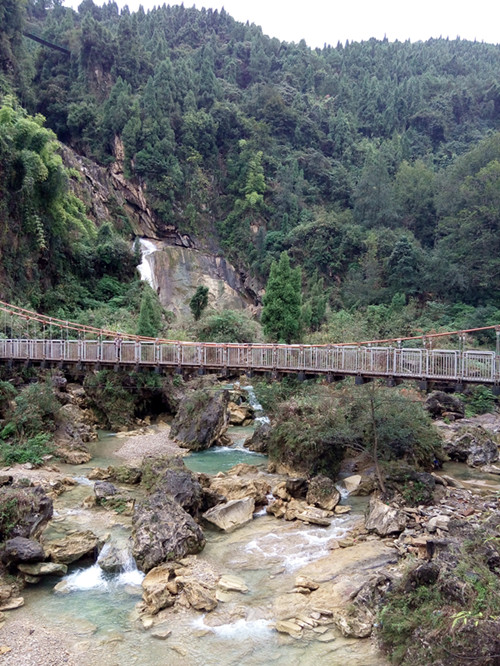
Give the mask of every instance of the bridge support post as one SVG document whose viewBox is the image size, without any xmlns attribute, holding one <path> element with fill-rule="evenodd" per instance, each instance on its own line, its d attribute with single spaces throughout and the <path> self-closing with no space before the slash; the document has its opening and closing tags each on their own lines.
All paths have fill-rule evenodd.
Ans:
<svg viewBox="0 0 500 666">
<path fill-rule="evenodd" d="M 396 383 L 393 377 L 388 377 L 386 381 L 386 386 L 390 388 L 392 388 L 396 386 Z"/>
<path fill-rule="evenodd" d="M 454 387 L 454 391 L 457 392 L 462 393 L 464 390 L 464 385 L 462 381 L 458 381 L 455 385 Z"/>
<path fill-rule="evenodd" d="M 40 368 L 42 369 L 46 369 L 47 367 L 47 362 L 45 359 L 41 361 Z"/>
<path fill-rule="evenodd" d="M 305 381 L 306 377 L 305 372 L 302 371 L 298 373 L 297 376 L 298 381 L 302 382 Z"/>
<path fill-rule="evenodd" d="M 500 385 L 495 385 L 491 387 L 493 394 L 497 396 L 500 395 Z"/>
<path fill-rule="evenodd" d="M 205 369 L 202 367 L 200 367 L 197 372 L 198 375 L 201 376 L 205 375 Z"/>
<path fill-rule="evenodd" d="M 327 373 L 326 378 L 327 383 L 330 384 L 334 382 L 334 378 L 332 374 L 333 373 Z"/>
<path fill-rule="evenodd" d="M 254 374 L 254 371 L 252 370 L 247 370 L 245 373 L 246 377 L 251 378 L 253 378 Z"/>
<path fill-rule="evenodd" d="M 361 375 L 357 375 L 355 378 L 355 385 L 360 386 L 358 385 L 362 385 L 365 383 L 364 380 L 364 379 Z"/>
<path fill-rule="evenodd" d="M 175 374 L 180 375 L 184 374 L 183 373 L 182 368 L 181 366 L 177 366 L 175 370 Z"/>
<path fill-rule="evenodd" d="M 423 391 L 427 391 L 428 387 L 428 383 L 427 380 L 421 380 L 417 382 L 417 387 L 418 389 Z"/>
</svg>

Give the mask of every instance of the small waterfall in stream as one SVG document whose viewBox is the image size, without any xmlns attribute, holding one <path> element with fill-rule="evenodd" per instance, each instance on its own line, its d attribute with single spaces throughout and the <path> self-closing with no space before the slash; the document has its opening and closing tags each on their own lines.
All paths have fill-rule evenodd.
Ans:
<svg viewBox="0 0 500 666">
<path fill-rule="evenodd" d="M 130 585 L 140 586 L 145 574 L 138 570 L 135 562 L 130 551 L 126 550 L 124 553 L 123 562 L 120 571 L 115 574 L 105 573 L 99 564 L 99 560 L 103 559 L 109 552 L 112 546 L 109 544 L 105 544 L 99 555 L 97 562 L 90 566 L 84 569 L 80 569 L 70 574 L 63 579 L 66 582 L 68 591 L 94 590 L 101 591 L 108 591 L 113 588 Z"/>
<path fill-rule="evenodd" d="M 157 249 L 153 242 L 144 238 L 139 238 L 134 242 L 138 242 L 141 252 L 141 262 L 137 267 L 142 280 L 148 282 L 153 289 L 156 289 L 152 267 L 149 257 L 152 254 L 157 251 Z"/>
<path fill-rule="evenodd" d="M 269 418 L 265 414 L 262 406 L 259 402 L 255 394 L 253 386 L 248 385 L 241 388 L 248 393 L 248 401 L 251 406 L 254 410 L 255 414 L 255 421 L 256 425 L 263 423 L 270 423 Z"/>
</svg>

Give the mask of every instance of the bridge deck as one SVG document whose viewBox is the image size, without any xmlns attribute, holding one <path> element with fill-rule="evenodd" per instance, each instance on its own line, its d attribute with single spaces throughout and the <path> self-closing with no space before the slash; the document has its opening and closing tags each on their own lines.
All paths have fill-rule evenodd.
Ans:
<svg viewBox="0 0 500 666">
<path fill-rule="evenodd" d="M 336 376 L 357 376 L 446 381 L 455 383 L 470 382 L 495 385 L 500 383 L 500 357 L 495 352 L 468 350 L 469 351 L 388 347 L 317 345 L 232 344 L 134 341 L 123 340 L 118 344 L 112 341 L 85 340 L 2 339 L 0 343 L 0 360 L 114 365 L 217 370 L 231 370 L 265 372 L 320 374 Z"/>
</svg>

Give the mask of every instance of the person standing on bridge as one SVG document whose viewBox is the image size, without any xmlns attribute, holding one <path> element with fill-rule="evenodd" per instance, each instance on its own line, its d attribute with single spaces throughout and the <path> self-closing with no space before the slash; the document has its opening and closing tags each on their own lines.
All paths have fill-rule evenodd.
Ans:
<svg viewBox="0 0 500 666">
<path fill-rule="evenodd" d="M 122 339 L 120 333 L 117 333 L 117 335 L 114 341 L 115 348 L 115 352 L 117 361 L 120 361 L 121 355 L 121 347 Z"/>
</svg>

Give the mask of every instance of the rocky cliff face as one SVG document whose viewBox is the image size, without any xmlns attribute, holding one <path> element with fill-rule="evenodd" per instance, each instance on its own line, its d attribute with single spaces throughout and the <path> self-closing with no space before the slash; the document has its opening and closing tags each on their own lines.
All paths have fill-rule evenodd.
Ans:
<svg viewBox="0 0 500 666">
<path fill-rule="evenodd" d="M 77 154 L 65 145 L 60 148 L 65 165 L 79 174 L 70 179 L 71 190 L 86 204 L 87 214 L 98 226 L 107 220 L 113 221 L 118 228 L 120 218 L 129 225 L 135 237 L 153 240 L 156 250 L 147 259 L 151 267 L 153 286 L 158 292 L 162 305 L 176 314 L 189 313 L 189 301 L 198 286 L 203 285 L 209 288 L 210 305 L 218 309 L 242 309 L 260 303 L 261 287 L 253 278 L 237 270 L 217 252 L 213 238 L 198 239 L 186 234 L 174 226 L 162 223 L 148 205 L 146 189 L 140 183 L 125 178 L 123 167 L 123 146 L 117 137 L 115 144 L 115 162 L 108 167 L 103 167 L 88 159 Z"/>
</svg>

